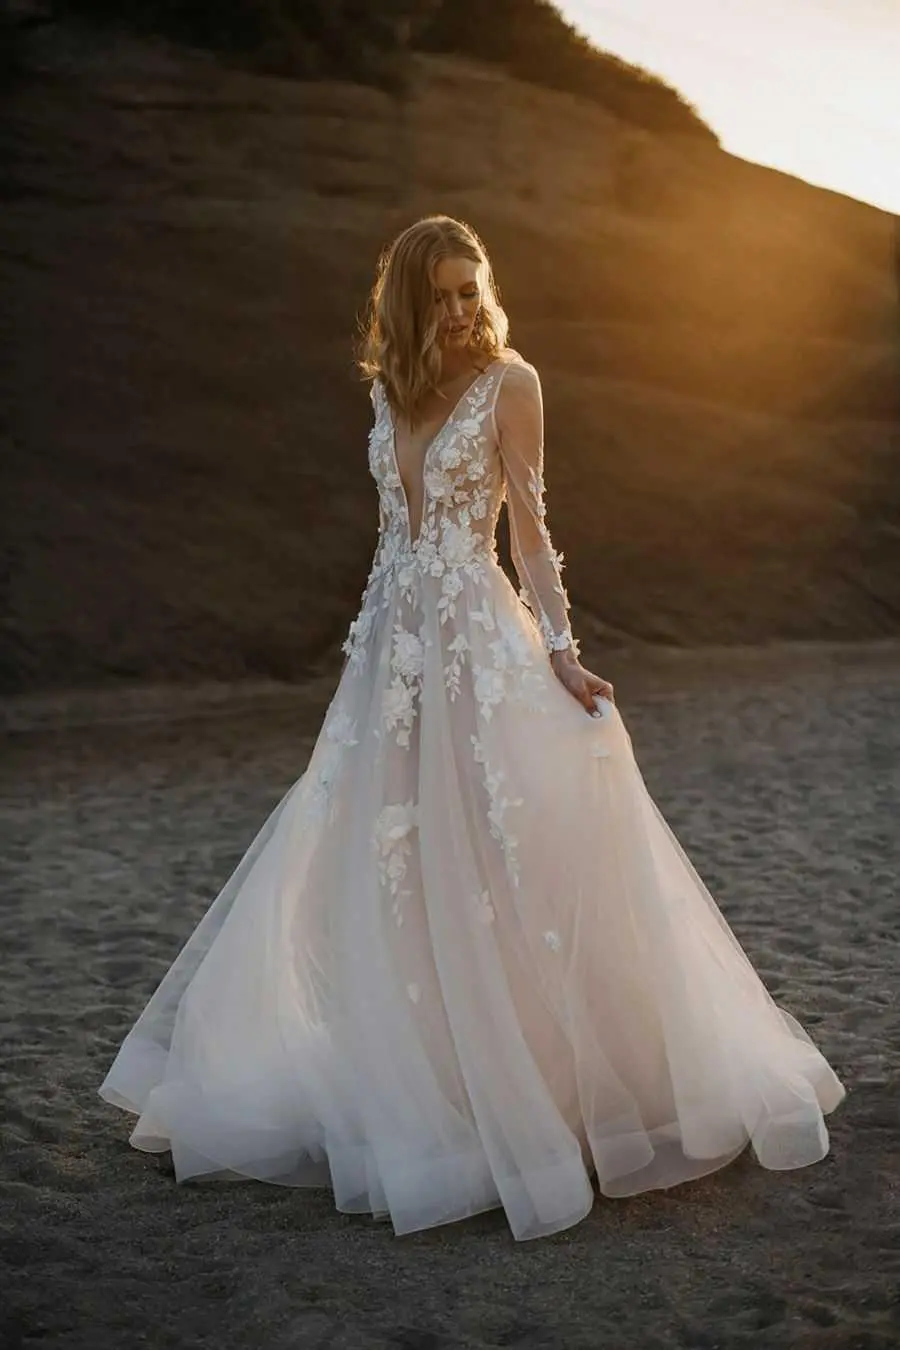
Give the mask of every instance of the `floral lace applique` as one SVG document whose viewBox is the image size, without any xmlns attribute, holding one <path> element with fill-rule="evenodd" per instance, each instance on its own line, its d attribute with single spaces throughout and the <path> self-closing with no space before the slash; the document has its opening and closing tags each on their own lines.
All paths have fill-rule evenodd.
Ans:
<svg viewBox="0 0 900 1350">
<path fill-rule="evenodd" d="M 489 597 L 485 596 L 479 609 L 472 608 L 469 612 L 469 618 L 474 623 L 478 623 L 487 632 L 493 632 L 496 627 L 496 620 L 491 607 L 491 603 Z"/>
<path fill-rule="evenodd" d="M 423 629 L 417 634 L 405 629 L 401 622 L 396 622 L 394 630 L 391 668 L 394 673 L 393 681 L 384 691 L 382 702 L 382 715 L 384 727 L 389 731 L 397 728 L 396 742 L 400 747 L 409 748 L 411 731 L 417 710 L 417 700 L 420 693 L 424 668 L 426 642 Z"/>
<path fill-rule="evenodd" d="M 384 806 L 376 820 L 373 833 L 373 846 L 378 856 L 379 877 L 383 885 L 387 886 L 392 897 L 391 911 L 398 927 L 403 924 L 403 902 L 411 896 L 409 889 L 400 889 L 400 884 L 406 874 L 409 857 L 412 851 L 411 833 L 418 826 L 418 806 L 412 799 L 404 803 L 392 803 Z"/>
<path fill-rule="evenodd" d="M 491 770 L 483 743 L 479 737 L 473 734 L 470 738 L 474 748 L 475 761 L 484 768 L 484 783 L 490 803 L 488 814 L 491 835 L 501 844 L 508 873 L 514 886 L 518 886 L 520 878 L 518 852 L 519 840 L 510 830 L 505 819 L 508 810 L 523 804 L 523 797 L 509 798 L 502 793 L 506 777 L 505 770 Z"/>
<path fill-rule="evenodd" d="M 377 550 L 358 615 L 351 624 L 343 649 L 352 668 L 362 667 L 373 641 L 379 616 L 394 606 L 399 595 L 412 612 L 421 639 L 423 604 L 432 604 L 433 589 L 426 597 L 423 588 L 431 577 L 440 582 L 434 601 L 439 625 L 450 631 L 444 657 L 444 674 L 451 699 L 460 693 L 463 666 L 473 658 L 472 636 L 462 638 L 453 630 L 462 623 L 478 624 L 493 637 L 499 626 L 503 642 L 490 644 L 491 663 L 474 664 L 471 674 L 481 715 L 488 721 L 501 701 L 513 697 L 532 710 L 540 710 L 545 680 L 530 637 L 520 620 L 493 612 L 489 569 L 498 564 L 495 540 L 496 520 L 507 488 L 491 420 L 504 366 L 499 362 L 475 382 L 427 448 L 422 469 L 423 496 L 421 525 L 416 540 L 411 539 L 407 500 L 396 463 L 393 416 L 380 380 L 371 386 L 376 418 L 369 437 L 369 466 L 378 488 L 380 530 Z M 398 631 L 395 625 L 391 681 L 383 696 L 382 730 L 396 733 L 398 744 L 408 749 L 421 685 L 421 671 L 415 671 L 414 644 L 397 647 Z M 541 559 L 557 590 L 563 555 L 553 551 L 545 525 L 544 483 L 541 473 L 531 465 L 523 489 L 538 522 L 542 544 Z M 567 626 L 556 632 L 534 596 L 522 585 L 518 596 L 535 619 L 545 652 L 576 644 Z"/>
<path fill-rule="evenodd" d="M 361 608 L 356 618 L 351 622 L 346 639 L 342 645 L 342 650 L 348 658 L 348 664 L 352 667 L 358 667 L 362 664 L 364 648 L 374 620 L 374 607 L 368 603 L 369 597 L 369 587 L 363 595 Z"/>
<path fill-rule="evenodd" d="M 379 537 L 379 542 L 363 594 L 360 609 L 355 619 L 351 623 L 342 650 L 348 658 L 348 666 L 357 670 L 363 665 L 367 646 L 372 633 L 378 610 L 386 611 L 392 602 L 392 588 L 389 583 L 395 568 L 400 550 L 397 532 L 385 527 Z"/>
<path fill-rule="evenodd" d="M 464 587 L 464 583 L 459 569 L 446 571 L 442 581 L 441 594 L 438 600 L 438 612 L 440 621 L 443 626 L 448 620 L 456 617 L 457 608 L 456 602 Z"/>
<path fill-rule="evenodd" d="M 377 420 L 382 425 L 370 454 L 370 466 L 381 490 L 386 491 L 385 514 L 392 528 L 396 526 L 403 536 L 403 546 L 415 554 L 418 567 L 436 577 L 442 576 L 445 569 L 463 566 L 488 549 L 493 550 L 493 540 L 475 534 L 470 527 L 469 504 L 477 497 L 478 519 L 486 516 L 490 493 L 479 486 L 486 473 L 485 456 L 488 438 L 484 427 L 490 415 L 492 382 L 478 378 L 427 448 L 422 469 L 422 516 L 416 540 L 410 539 L 407 501 L 395 459 L 394 433 L 390 409 L 383 409 Z M 379 404 L 387 403 L 382 393 L 378 393 Z"/>
<path fill-rule="evenodd" d="M 482 717 L 487 721 L 491 720 L 494 708 L 507 699 L 513 699 L 532 711 L 541 711 L 544 706 L 542 695 L 547 686 L 545 676 L 537 666 L 527 636 L 505 616 L 494 614 L 489 598 L 485 597 L 480 608 L 470 610 L 469 615 L 471 621 L 480 625 L 486 633 L 498 634 L 487 645 L 492 657 L 491 666 L 473 664 L 474 690 Z"/>
<path fill-rule="evenodd" d="M 319 746 L 316 766 L 310 784 L 310 813 L 316 818 L 334 818 L 334 791 L 346 748 L 359 744 L 355 736 L 356 725 L 345 709 L 337 709 L 326 721 L 324 728 L 324 737 Z"/>
<path fill-rule="evenodd" d="M 481 716 L 487 721 L 491 720 L 494 708 L 503 701 L 506 681 L 504 671 L 493 667 L 475 666 L 474 693 L 479 705 Z"/>
<path fill-rule="evenodd" d="M 390 731 L 397 727 L 397 745 L 409 749 L 411 729 L 416 715 L 416 687 L 403 681 L 400 677 L 396 677 L 391 684 L 385 689 L 382 700 L 382 717 L 385 728 Z"/>
<path fill-rule="evenodd" d="M 445 686 L 452 702 L 459 695 L 462 665 L 465 654 L 471 650 L 468 638 L 463 633 L 459 633 L 448 643 L 448 651 L 453 653 L 450 662 L 444 666 L 444 674 Z"/>
</svg>

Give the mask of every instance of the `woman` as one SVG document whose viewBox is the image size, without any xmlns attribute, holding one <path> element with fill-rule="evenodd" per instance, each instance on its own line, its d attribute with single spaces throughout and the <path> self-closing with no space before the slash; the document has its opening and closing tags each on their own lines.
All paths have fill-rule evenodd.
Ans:
<svg viewBox="0 0 900 1350">
<path fill-rule="evenodd" d="M 138 1149 L 172 1152 L 176 1178 L 252 1177 L 289 1186 L 331 1186 L 338 1209 L 390 1219 L 398 1235 L 502 1206 L 516 1240 L 550 1234 L 584 1218 L 595 1195 L 623 1196 L 696 1178 L 730 1162 L 750 1143 L 762 1166 L 804 1167 L 828 1152 L 824 1120 L 845 1095 L 840 1081 L 798 1022 L 776 1006 L 646 791 L 609 683 L 582 667 L 544 508 L 541 390 L 537 371 L 506 345 L 507 326 L 483 246 L 469 227 L 442 215 L 417 222 L 382 257 L 360 363 L 371 380 L 375 419 L 368 454 L 380 501 L 380 536 L 361 607 L 344 644 L 347 660 L 306 771 L 278 804 L 127 1036 L 99 1092 L 140 1117 L 129 1140 Z M 493 534 L 505 498 L 519 595 L 498 563 Z"/>
</svg>

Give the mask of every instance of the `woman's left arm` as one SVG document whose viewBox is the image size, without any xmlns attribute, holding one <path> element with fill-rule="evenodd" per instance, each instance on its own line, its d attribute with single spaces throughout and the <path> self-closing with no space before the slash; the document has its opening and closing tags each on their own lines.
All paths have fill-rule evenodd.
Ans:
<svg viewBox="0 0 900 1350">
<path fill-rule="evenodd" d="M 598 694 L 613 700 L 613 686 L 581 665 L 568 616 L 569 602 L 561 576 L 563 555 L 555 552 L 546 523 L 546 493 L 543 478 L 543 407 L 540 380 L 535 368 L 518 362 L 506 369 L 495 409 L 499 450 L 505 473 L 512 559 L 522 588 L 521 596 L 533 611 L 555 674 L 569 691 L 591 713 L 596 711 L 593 699 Z"/>
</svg>

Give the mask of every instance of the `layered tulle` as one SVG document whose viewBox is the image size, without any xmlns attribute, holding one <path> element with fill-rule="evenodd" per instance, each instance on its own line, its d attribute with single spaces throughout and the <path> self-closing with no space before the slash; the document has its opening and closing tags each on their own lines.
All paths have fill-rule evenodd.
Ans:
<svg viewBox="0 0 900 1350">
<path fill-rule="evenodd" d="M 306 771 L 279 802 L 127 1036 L 100 1090 L 104 1098 L 139 1115 L 130 1140 L 140 1150 L 171 1150 L 177 1178 L 246 1177 L 293 1186 L 330 1186 L 338 1209 L 390 1219 L 398 1235 L 502 1205 L 516 1239 L 550 1234 L 583 1218 L 598 1191 L 610 1197 L 674 1185 L 725 1165 L 749 1144 L 762 1166 L 779 1170 L 814 1163 L 829 1149 L 824 1117 L 845 1095 L 838 1078 L 797 1021 L 775 1004 L 648 794 L 619 712 L 592 719 L 553 675 L 541 638 L 488 545 L 457 572 L 450 616 L 444 582 L 408 555 L 372 572 L 364 627 L 343 672 Z"/>
</svg>

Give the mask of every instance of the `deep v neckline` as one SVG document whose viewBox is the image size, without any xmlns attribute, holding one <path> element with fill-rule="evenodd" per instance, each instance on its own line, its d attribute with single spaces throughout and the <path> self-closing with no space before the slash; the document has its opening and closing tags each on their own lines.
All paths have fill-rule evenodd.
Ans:
<svg viewBox="0 0 900 1350">
<path fill-rule="evenodd" d="M 411 516 L 408 495 L 402 480 L 397 452 L 397 429 L 393 411 L 385 398 L 385 403 L 389 419 L 391 456 L 405 510 L 407 537 L 411 547 L 417 546 L 421 539 L 427 515 L 427 490 L 425 482 L 429 456 L 434 446 L 455 419 L 461 407 L 478 383 L 502 358 L 497 357 L 476 375 L 460 395 L 447 417 L 427 443 L 421 458 L 421 515 L 415 540 L 412 535 Z"/>
</svg>

